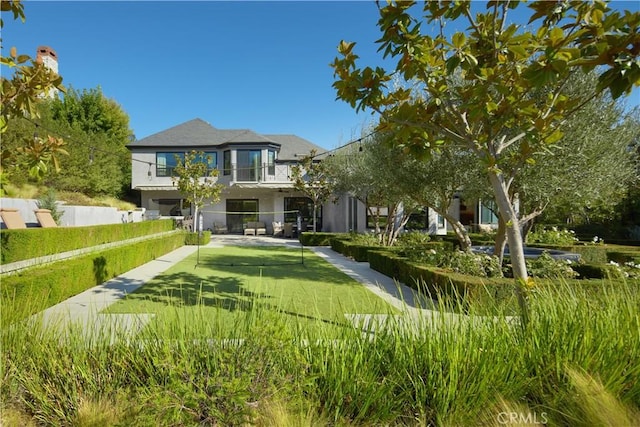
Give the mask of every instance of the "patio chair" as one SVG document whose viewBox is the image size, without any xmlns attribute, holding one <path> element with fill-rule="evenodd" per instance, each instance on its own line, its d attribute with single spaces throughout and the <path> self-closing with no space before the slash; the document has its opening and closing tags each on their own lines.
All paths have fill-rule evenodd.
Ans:
<svg viewBox="0 0 640 427">
<path fill-rule="evenodd" d="M 0 208 L 0 215 L 7 229 L 22 229 L 27 228 L 26 224 L 20 214 L 19 210 L 16 208 Z"/>
<path fill-rule="evenodd" d="M 246 237 L 247 235 L 251 235 L 255 236 L 256 234 L 256 229 L 255 222 L 250 221 L 252 222 L 247 222 L 244 226 L 244 231 L 243 233 Z"/>
<path fill-rule="evenodd" d="M 273 236 L 275 237 L 279 237 L 283 235 L 283 231 L 284 229 L 282 224 L 283 223 L 274 221 L 273 223 L 272 221 Z"/>
<path fill-rule="evenodd" d="M 287 223 L 283 224 L 283 237 L 290 238 L 294 237 L 293 236 L 293 224 L 291 223 Z"/>
<path fill-rule="evenodd" d="M 47 209 L 38 209 L 34 211 L 37 219 L 39 223 L 42 228 L 50 228 L 57 227 L 57 224 L 51 214 L 51 211 Z"/>
<path fill-rule="evenodd" d="M 262 235 L 266 235 L 267 231 L 265 222 L 259 221 L 255 223 L 255 235 L 257 236 Z"/>
<path fill-rule="evenodd" d="M 213 230 L 215 234 L 226 234 L 228 231 L 228 229 L 226 225 L 222 223 L 214 222 L 213 225 Z"/>
</svg>

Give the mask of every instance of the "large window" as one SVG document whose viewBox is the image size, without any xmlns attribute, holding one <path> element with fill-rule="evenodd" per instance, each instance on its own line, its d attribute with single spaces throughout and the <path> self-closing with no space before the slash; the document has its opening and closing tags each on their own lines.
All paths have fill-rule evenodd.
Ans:
<svg viewBox="0 0 640 427">
<path fill-rule="evenodd" d="M 184 153 L 178 152 L 157 152 L 156 155 L 156 177 L 172 177 L 174 169 L 177 165 L 179 161 L 184 161 Z"/>
<path fill-rule="evenodd" d="M 178 163 L 179 162 L 184 162 L 185 156 L 183 152 L 156 152 L 156 176 L 161 177 L 170 177 L 174 175 L 174 170 Z M 197 162 L 202 162 L 207 164 L 209 170 L 217 168 L 217 152 L 204 152 L 204 156 L 199 156 L 194 160 Z"/>
<path fill-rule="evenodd" d="M 300 213 L 302 221 L 303 222 L 309 225 L 313 225 L 313 203 L 311 199 L 306 197 L 285 197 L 284 202 L 285 213 L 284 218 L 285 222 L 290 223 L 296 223 L 298 212 Z M 317 214 L 317 226 L 316 230 L 321 230 L 322 226 L 322 207 L 318 206 L 316 214 Z"/>
<path fill-rule="evenodd" d="M 199 157 L 195 160 L 206 164 L 207 164 L 209 173 L 212 170 L 217 168 L 218 166 L 217 152 L 204 152 L 204 155 L 198 156 Z"/>
<path fill-rule="evenodd" d="M 259 217 L 259 204 L 258 200 L 252 199 L 227 199 L 226 204 L 227 214 L 226 216 L 227 226 L 230 232 L 235 233 L 243 233 L 244 224 L 250 221 L 258 221 Z"/>
<path fill-rule="evenodd" d="M 237 181 L 241 181 L 256 182 L 262 180 L 261 167 L 261 150 L 237 150 L 237 173 L 236 177 Z"/>
</svg>

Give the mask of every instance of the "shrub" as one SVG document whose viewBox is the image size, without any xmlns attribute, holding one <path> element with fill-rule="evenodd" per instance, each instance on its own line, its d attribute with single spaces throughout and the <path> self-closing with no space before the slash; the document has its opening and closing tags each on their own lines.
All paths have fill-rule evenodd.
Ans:
<svg viewBox="0 0 640 427">
<path fill-rule="evenodd" d="M 62 213 L 58 209 L 57 199 L 55 191 L 51 188 L 48 192 L 37 200 L 36 204 L 39 209 L 46 209 L 50 210 L 50 213 L 56 224 L 60 224 L 60 220 Z"/>
<path fill-rule="evenodd" d="M 314 233 L 308 232 L 304 232 L 300 234 L 299 241 L 305 246 L 331 246 L 331 239 L 338 238 L 345 238 L 349 235 L 345 233 L 340 233 L 318 232 Z"/>
<path fill-rule="evenodd" d="M 205 245 L 209 243 L 211 239 L 211 231 L 202 231 L 202 235 L 198 232 L 190 232 L 185 234 L 185 245 Z"/>
<path fill-rule="evenodd" d="M 400 234 L 396 242 L 396 246 L 401 247 L 406 247 L 410 248 L 415 247 L 420 247 L 427 243 L 431 241 L 431 237 L 429 234 L 417 231 L 413 231 L 401 234 Z"/>
<path fill-rule="evenodd" d="M 553 227 L 550 229 L 543 228 L 540 230 L 534 231 L 527 234 L 526 239 L 527 244 L 531 244 L 535 243 L 551 245 L 570 245 L 575 244 L 578 240 L 575 234 L 572 230 L 560 229 Z"/>
<path fill-rule="evenodd" d="M 448 268 L 457 273 L 479 277 L 503 277 L 502 269 L 498 257 L 488 255 L 462 251 L 453 251 L 448 254 L 448 256 L 442 257 L 440 262 L 439 267 Z"/>
<path fill-rule="evenodd" d="M 578 273 L 571 268 L 571 261 L 565 260 L 557 260 L 550 256 L 547 252 L 543 252 L 539 257 L 532 259 L 527 259 L 526 262 L 528 272 L 532 277 L 547 278 L 574 278 L 578 276 Z"/>
</svg>

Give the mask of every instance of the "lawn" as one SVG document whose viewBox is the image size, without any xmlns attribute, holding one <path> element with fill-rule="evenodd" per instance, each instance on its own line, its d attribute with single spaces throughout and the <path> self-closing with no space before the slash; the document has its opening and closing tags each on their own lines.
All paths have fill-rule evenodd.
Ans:
<svg viewBox="0 0 640 427">
<path fill-rule="evenodd" d="M 395 309 L 369 291 L 361 284 L 309 251 L 304 251 L 304 257 L 299 249 L 280 247 L 238 247 L 228 246 L 223 248 L 201 248 L 200 252 L 188 257 L 108 309 L 109 313 L 156 313 L 156 324 L 175 331 L 178 336 L 214 336 L 227 335 L 240 323 L 240 319 L 257 311 L 266 309 L 307 326 L 320 323 L 339 327 L 350 326 L 344 314 L 375 313 L 379 314 L 396 313 Z"/>
</svg>

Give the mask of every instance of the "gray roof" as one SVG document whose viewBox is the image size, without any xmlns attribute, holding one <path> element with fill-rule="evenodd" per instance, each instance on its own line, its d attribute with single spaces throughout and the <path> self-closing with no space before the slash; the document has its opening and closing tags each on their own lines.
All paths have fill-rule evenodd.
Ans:
<svg viewBox="0 0 640 427">
<path fill-rule="evenodd" d="M 140 148 L 171 147 L 202 147 L 223 146 L 229 144 L 270 144 L 281 147 L 278 154 L 278 160 L 298 160 L 312 150 L 316 150 L 318 154 L 327 151 L 322 148 L 296 135 L 262 135 L 248 129 L 218 129 L 201 119 L 197 118 L 131 143 L 127 147 L 131 149 Z"/>
</svg>

